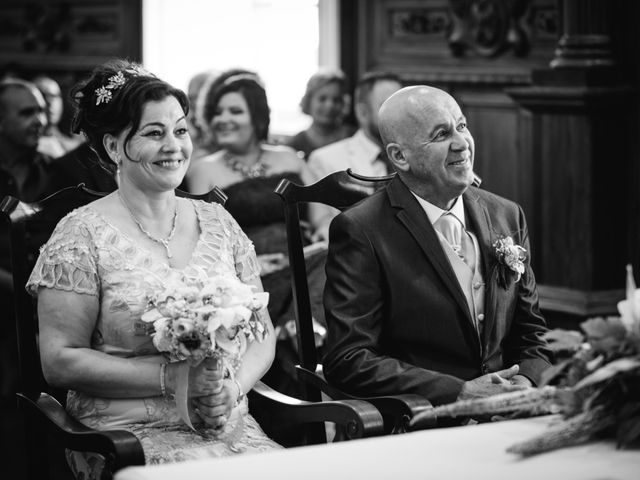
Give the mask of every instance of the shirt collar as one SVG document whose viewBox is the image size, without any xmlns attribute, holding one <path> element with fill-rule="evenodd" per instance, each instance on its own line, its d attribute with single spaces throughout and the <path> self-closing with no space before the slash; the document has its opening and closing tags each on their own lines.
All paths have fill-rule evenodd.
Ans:
<svg viewBox="0 0 640 480">
<path fill-rule="evenodd" d="M 425 200 L 412 191 L 411 192 L 417 200 L 427 215 L 431 223 L 434 224 L 444 213 L 451 213 L 459 220 L 466 230 L 464 203 L 461 196 L 457 197 L 454 204 L 450 210 L 444 210 Z"/>
<path fill-rule="evenodd" d="M 357 141 L 359 145 L 363 152 L 363 157 L 370 158 L 370 162 L 373 163 L 376 161 L 381 150 L 380 146 L 368 138 L 363 129 L 359 129 L 353 136 L 353 139 Z"/>
</svg>

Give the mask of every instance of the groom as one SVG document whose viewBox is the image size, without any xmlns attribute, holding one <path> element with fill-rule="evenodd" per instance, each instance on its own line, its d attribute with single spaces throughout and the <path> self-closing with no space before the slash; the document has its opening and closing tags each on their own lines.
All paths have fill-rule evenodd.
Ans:
<svg viewBox="0 0 640 480">
<path fill-rule="evenodd" d="M 425 86 L 404 87 L 387 99 L 380 109 L 380 130 L 388 155 L 398 173 L 387 187 L 335 218 L 331 226 L 324 300 L 329 334 L 323 370 L 330 382 L 350 393 L 361 396 L 406 393 L 420 393 L 435 405 L 533 387 L 550 363 L 550 353 L 542 336 L 547 328 L 539 310 L 535 279 L 529 264 L 529 239 L 523 211 L 517 204 L 473 186 L 474 141 L 458 103 L 444 91 Z"/>
</svg>

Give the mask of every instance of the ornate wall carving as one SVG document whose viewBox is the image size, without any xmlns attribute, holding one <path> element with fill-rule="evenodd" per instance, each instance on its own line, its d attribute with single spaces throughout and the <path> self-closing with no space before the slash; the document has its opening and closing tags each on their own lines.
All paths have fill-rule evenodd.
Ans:
<svg viewBox="0 0 640 480">
<path fill-rule="evenodd" d="M 112 56 L 124 56 L 136 59 L 141 58 L 141 2 L 121 0 L 71 0 L 67 1 L 43 0 L 26 2 L 14 0 L 4 1 L 0 5 L 0 64 L 17 64 L 28 69 L 36 68 L 42 70 L 49 68 L 73 70 L 86 69 Z"/>
<path fill-rule="evenodd" d="M 392 68 L 403 70 L 408 77 L 427 78 L 434 81 L 457 82 L 465 81 L 515 84 L 527 81 L 531 68 L 545 66 L 551 58 L 558 39 L 558 15 L 556 2 L 551 0 L 381 0 L 376 2 L 360 2 L 361 36 L 366 54 L 359 70 Z"/>
</svg>

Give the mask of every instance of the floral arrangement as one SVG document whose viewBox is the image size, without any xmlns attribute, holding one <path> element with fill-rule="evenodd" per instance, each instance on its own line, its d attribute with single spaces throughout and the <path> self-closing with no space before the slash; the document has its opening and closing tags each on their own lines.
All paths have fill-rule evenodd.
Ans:
<svg viewBox="0 0 640 480">
<path fill-rule="evenodd" d="M 216 357 L 230 360 L 245 349 L 247 341 L 262 341 L 266 333 L 266 328 L 263 322 L 254 314 L 266 306 L 268 302 L 268 292 L 255 292 L 254 287 L 242 283 L 237 277 L 229 275 L 218 275 L 211 277 L 200 275 L 194 279 L 183 276 L 168 283 L 163 290 L 149 296 L 148 310 L 141 316 L 144 322 L 153 323 L 152 339 L 154 344 L 159 351 L 168 353 L 171 361 L 187 360 L 194 366 L 207 357 Z"/>
<path fill-rule="evenodd" d="M 585 442 L 598 437 L 616 437 L 618 447 L 626 447 L 640 440 L 640 289 L 636 288 L 630 264 L 627 268 L 627 286 L 626 299 L 618 303 L 619 316 L 599 317 L 590 319 L 580 324 L 584 333 L 559 330 L 552 330 L 547 337 L 560 360 L 544 374 L 544 384 L 556 386 L 558 392 L 565 392 L 564 401 L 557 395 L 554 401 L 563 413 L 562 420 L 540 436 L 510 447 L 509 451 L 525 455 L 529 455 Z"/>
<path fill-rule="evenodd" d="M 526 258 L 527 251 L 521 246 L 514 243 L 512 237 L 507 236 L 498 239 L 493 243 L 494 253 L 499 265 L 499 282 L 505 289 L 507 284 L 506 277 L 508 273 L 505 269 L 509 269 L 516 277 L 515 281 L 517 284 L 525 270 L 524 262 Z"/>
<path fill-rule="evenodd" d="M 636 288 L 631 267 L 627 266 L 627 298 L 618 304 L 619 316 L 591 318 L 580 325 L 584 333 L 559 329 L 548 332 L 547 338 L 559 361 L 545 372 L 540 388 L 530 389 L 478 399 L 461 401 L 427 410 L 413 418 L 412 425 L 419 427 L 424 422 L 428 424 L 435 419 L 443 417 L 491 418 L 497 415 L 510 418 L 546 414 L 560 414 L 559 420 L 541 435 L 509 447 L 508 451 L 526 456 L 586 442 L 599 437 L 615 437 L 620 448 L 636 444 L 640 439 L 640 289 Z"/>
<path fill-rule="evenodd" d="M 219 360 L 219 364 L 232 379 L 239 364 L 241 356 L 250 341 L 263 341 L 267 333 L 267 327 L 258 312 L 267 306 L 269 293 L 255 291 L 255 287 L 245 284 L 232 274 L 219 274 L 209 277 L 204 271 L 198 270 L 196 277 L 179 276 L 169 279 L 162 290 L 148 295 L 148 307 L 141 320 L 154 326 L 149 332 L 157 349 L 167 354 L 170 361 L 186 360 L 185 368 L 180 370 L 175 395 L 178 409 L 184 421 L 191 427 L 187 405 L 187 385 L 188 367 L 197 365 L 206 358 L 213 357 Z"/>
</svg>

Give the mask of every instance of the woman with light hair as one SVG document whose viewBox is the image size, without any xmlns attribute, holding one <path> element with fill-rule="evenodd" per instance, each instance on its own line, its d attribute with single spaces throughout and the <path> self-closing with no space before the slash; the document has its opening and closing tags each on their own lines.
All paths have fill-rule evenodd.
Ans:
<svg viewBox="0 0 640 480">
<path fill-rule="evenodd" d="M 305 93 L 300 103 L 302 112 L 312 117 L 312 123 L 308 128 L 295 135 L 288 144 L 307 160 L 311 151 L 355 134 L 355 127 L 344 122 L 345 117 L 350 107 L 350 97 L 348 93 L 348 82 L 342 70 L 325 68 L 312 75 L 307 84 Z"/>
</svg>

